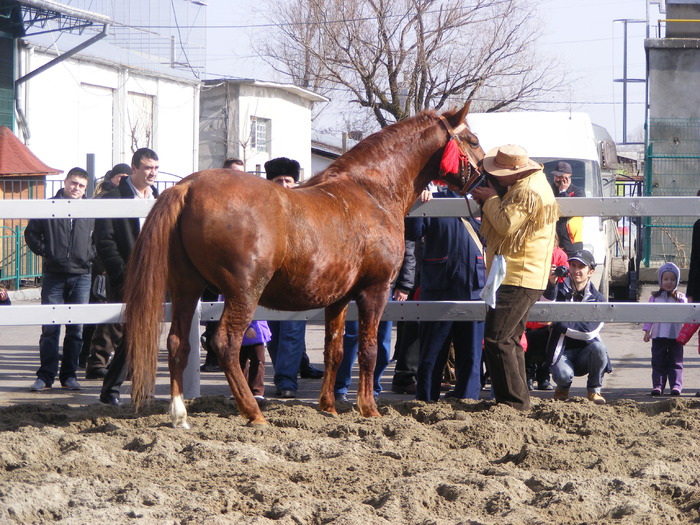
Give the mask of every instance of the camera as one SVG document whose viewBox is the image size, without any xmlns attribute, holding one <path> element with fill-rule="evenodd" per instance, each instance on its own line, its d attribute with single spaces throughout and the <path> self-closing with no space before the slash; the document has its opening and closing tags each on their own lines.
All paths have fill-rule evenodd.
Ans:
<svg viewBox="0 0 700 525">
<path fill-rule="evenodd" d="M 570 272 L 568 267 L 561 265 L 563 266 L 557 266 L 554 271 L 555 276 L 563 278 L 568 276 Z"/>
</svg>

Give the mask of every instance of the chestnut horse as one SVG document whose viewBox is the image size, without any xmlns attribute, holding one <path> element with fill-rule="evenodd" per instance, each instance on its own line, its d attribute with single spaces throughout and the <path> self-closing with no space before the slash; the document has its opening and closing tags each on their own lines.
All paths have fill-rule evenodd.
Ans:
<svg viewBox="0 0 700 525">
<path fill-rule="evenodd" d="M 379 416 L 373 395 L 372 381 L 377 349 L 377 328 L 404 253 L 404 218 L 420 194 L 432 180 L 439 178 L 464 189 L 468 177 L 476 173 L 484 152 L 465 124 L 468 104 L 460 110 L 453 110 L 439 116 L 430 110 L 390 126 L 366 138 L 300 187 L 290 190 L 253 175 L 219 168 L 195 173 L 162 192 L 148 216 L 131 255 L 125 288 L 125 341 L 132 377 L 132 400 L 137 408 L 152 396 L 155 384 L 162 305 L 168 290 L 172 301 L 172 323 L 167 342 L 171 389 L 171 414 L 173 426 L 188 428 L 182 393 L 183 373 L 190 349 L 188 334 L 197 303 L 207 282 L 216 286 L 225 297 L 222 318 L 211 341 L 240 412 L 252 424 L 266 423 L 241 371 L 238 357 L 243 335 L 259 304 L 272 309 L 298 311 L 325 307 L 325 371 L 319 400 L 320 410 L 335 414 L 333 385 L 342 356 L 342 336 L 348 303 L 355 299 L 359 314 L 359 381 L 357 403 L 362 416 Z M 445 145 L 454 137 L 462 153 L 462 170 L 456 174 L 440 173 L 440 162 Z"/>
</svg>

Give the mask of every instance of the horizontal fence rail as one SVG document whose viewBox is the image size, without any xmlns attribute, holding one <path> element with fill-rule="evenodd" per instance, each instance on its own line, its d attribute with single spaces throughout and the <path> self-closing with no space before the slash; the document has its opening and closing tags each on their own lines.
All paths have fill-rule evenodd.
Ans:
<svg viewBox="0 0 700 525">
<path fill-rule="evenodd" d="M 529 321 L 586 321 L 621 322 L 667 322 L 700 323 L 700 304 L 642 303 L 581 303 L 540 301 L 533 306 L 528 317 Z M 82 305 L 24 305 L 1 308 L 0 326 L 30 326 L 40 324 L 90 324 L 122 322 L 123 304 L 88 304 Z M 440 320 L 459 321 L 484 320 L 487 305 L 482 301 L 451 302 L 447 301 L 424 301 L 388 302 L 381 320 L 402 321 L 435 321 Z M 303 320 L 321 325 L 324 321 L 324 309 L 319 309 L 297 312 L 271 310 L 258 306 L 253 319 L 270 321 L 285 320 Z M 224 302 L 201 303 L 201 322 L 214 321 L 220 319 Z M 347 320 L 358 320 L 357 308 L 354 302 L 348 307 Z M 170 321 L 170 304 L 164 304 L 163 320 Z"/>
<path fill-rule="evenodd" d="M 85 199 L 80 201 L 67 199 L 47 199 L 45 200 L 0 200 L 0 218 L 12 219 L 35 218 L 71 218 L 90 217 L 99 218 L 122 217 L 145 217 L 155 201 L 112 199 Z M 556 199 L 564 216 L 640 217 L 655 216 L 700 216 L 700 199 L 696 197 L 622 197 L 584 198 L 570 197 Z M 416 217 L 427 216 L 438 217 L 465 216 L 470 212 L 476 215 L 480 212 L 477 204 L 472 199 L 450 198 L 448 199 L 434 199 L 426 203 L 418 203 L 412 209 L 408 216 Z"/>
</svg>

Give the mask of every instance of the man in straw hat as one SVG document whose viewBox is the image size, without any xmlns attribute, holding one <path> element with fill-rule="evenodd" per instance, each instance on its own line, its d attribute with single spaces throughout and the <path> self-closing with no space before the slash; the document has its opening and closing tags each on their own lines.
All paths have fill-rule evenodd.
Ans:
<svg viewBox="0 0 700 525">
<path fill-rule="evenodd" d="M 482 222 L 481 231 L 486 240 L 486 263 L 491 272 L 496 270 L 502 260 L 505 264 L 505 274 L 501 283 L 495 286 L 495 304 L 485 297 L 490 305 L 485 318 L 484 349 L 496 401 L 521 410 L 528 410 L 530 406 L 523 349 L 520 342 L 531 306 L 543 295 L 551 270 L 551 260 L 555 239 L 555 227 L 559 214 L 559 209 L 550 186 L 543 172 L 543 166 L 529 159 L 526 151 L 518 145 L 505 145 L 489 151 L 483 159 L 483 170 L 490 175 L 488 186 L 478 187 L 472 191 L 473 198 L 482 205 Z M 498 192 L 494 184 L 503 191 Z"/>
</svg>

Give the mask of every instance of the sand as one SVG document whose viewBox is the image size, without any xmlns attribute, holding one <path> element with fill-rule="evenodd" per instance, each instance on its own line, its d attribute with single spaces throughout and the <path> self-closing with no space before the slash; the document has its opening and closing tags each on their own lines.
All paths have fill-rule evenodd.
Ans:
<svg viewBox="0 0 700 525">
<path fill-rule="evenodd" d="M 564 403 L 535 397 L 533 409 L 525 414 L 489 401 L 423 403 L 413 400 L 380 402 L 381 418 L 362 418 L 351 404 L 342 404 L 337 418 L 321 412 L 313 402 L 270 400 L 264 410 L 269 426 L 250 428 L 226 396 L 208 396 L 188 402 L 191 430 L 172 429 L 164 399 L 136 415 L 131 406 L 24 404 L 0 408 L 0 523 L 45 523 L 216 524 L 222 523 L 338 524 L 643 524 L 694 523 L 700 521 L 700 399 L 685 397 L 642 403 L 621 399 L 599 407 L 577 396 Z"/>
</svg>

